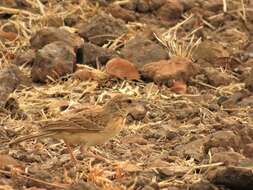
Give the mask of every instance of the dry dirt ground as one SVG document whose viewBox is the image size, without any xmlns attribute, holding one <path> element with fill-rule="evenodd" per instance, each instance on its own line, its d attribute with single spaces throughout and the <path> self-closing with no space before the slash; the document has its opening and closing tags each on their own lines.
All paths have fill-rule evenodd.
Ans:
<svg viewBox="0 0 253 190">
<path fill-rule="evenodd" d="M 134 0 L 125 1 L 103 0 L 98 1 L 72 0 L 63 1 L 55 0 L 0 0 L 0 63 L 1 69 L 0 80 L 0 189 L 6 190 L 19 189 L 39 190 L 46 189 L 93 190 L 97 189 L 112 190 L 156 190 L 160 189 L 177 190 L 224 190 L 253 189 L 253 94 L 253 72 L 251 68 L 253 64 L 253 2 L 249 0 Z M 68 76 L 46 83 L 38 83 L 30 73 L 35 58 L 33 53 L 43 43 L 30 38 L 40 29 L 48 26 L 57 28 L 63 27 L 95 45 L 100 53 L 99 46 L 108 49 L 103 57 L 98 61 L 92 52 L 88 58 L 84 52 L 79 64 L 87 64 L 104 72 L 104 65 L 97 62 L 106 62 L 118 53 L 133 63 L 141 71 L 144 64 L 166 59 L 173 56 L 184 56 L 191 60 L 196 72 L 189 74 L 189 70 L 182 67 L 187 76 L 179 86 L 175 85 L 171 87 L 171 81 L 181 79 L 181 74 L 163 78 L 151 77 L 147 80 L 122 80 L 115 77 L 105 81 L 95 80 L 78 80 Z M 115 93 L 124 93 L 143 99 L 147 104 L 147 113 L 144 119 L 137 121 L 129 118 L 127 126 L 118 137 L 101 146 L 94 147 L 92 151 L 106 159 L 101 160 L 85 156 L 75 146 L 75 154 L 79 162 L 78 166 L 73 166 L 66 148 L 63 142 L 48 138 L 31 140 L 10 147 L 7 143 L 18 137 L 38 131 L 36 123 L 41 120 L 59 118 L 68 112 L 86 105 L 103 105 Z M 159 37 L 162 33 L 169 36 L 167 48 L 163 47 Z M 109 21 L 90 19 L 100 14 L 110 17 Z M 11 64 L 16 64 L 19 68 L 13 67 L 7 72 L 2 72 Z M 102 27 L 91 30 L 94 25 L 105 26 L 100 23 L 106 23 L 106 27 Z M 150 51 L 142 44 L 153 43 Z M 111 18 L 121 19 L 111 26 Z M 78 53 L 71 50 L 67 59 Z M 77 48 L 79 43 L 73 40 L 73 49 Z M 143 42 L 141 37 L 145 37 L 149 42 Z M 97 30 L 107 32 L 105 36 Z M 112 34 L 108 40 L 108 30 Z M 60 41 L 66 37 L 59 35 Z M 124 77 L 128 78 L 128 73 L 123 73 Z M 132 44 L 125 45 L 132 39 Z"/>
</svg>

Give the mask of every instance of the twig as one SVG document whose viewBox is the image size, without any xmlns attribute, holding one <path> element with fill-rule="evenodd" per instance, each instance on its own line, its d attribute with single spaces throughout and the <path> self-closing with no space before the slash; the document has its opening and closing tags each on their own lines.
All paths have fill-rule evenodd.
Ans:
<svg viewBox="0 0 253 190">
<path fill-rule="evenodd" d="M 216 28 L 210 23 L 204 19 L 203 18 L 201 19 L 204 24 L 213 30 L 216 30 Z"/>
<path fill-rule="evenodd" d="M 13 8 L 9 8 L 1 6 L 0 8 L 0 12 L 4 12 L 12 14 L 23 14 L 29 16 L 39 16 L 28 11 L 17 9 Z"/>
<path fill-rule="evenodd" d="M 195 166 L 193 167 L 194 169 L 207 168 L 220 166 L 224 164 L 223 162 L 217 162 L 219 163 L 205 164 L 199 166 Z"/>
<path fill-rule="evenodd" d="M 244 2 L 244 0 L 241 0 L 242 10 L 242 16 L 244 21 L 246 22 L 247 20 L 246 16 L 246 12 Z"/>
<path fill-rule="evenodd" d="M 223 12 L 226 13 L 227 11 L 227 1 L 225 0 L 223 0 Z"/>
</svg>

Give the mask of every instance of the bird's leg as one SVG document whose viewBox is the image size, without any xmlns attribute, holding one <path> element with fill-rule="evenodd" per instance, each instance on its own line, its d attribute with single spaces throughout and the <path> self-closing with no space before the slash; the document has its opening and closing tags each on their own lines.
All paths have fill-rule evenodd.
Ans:
<svg viewBox="0 0 253 190">
<path fill-rule="evenodd" d="M 85 156 L 92 157 L 98 160 L 103 161 L 107 163 L 110 163 L 110 161 L 106 158 L 100 155 L 96 154 L 92 153 L 94 152 L 88 151 L 88 147 L 86 146 L 82 146 L 81 149 L 81 151 Z"/>
<path fill-rule="evenodd" d="M 76 158 L 73 153 L 73 151 L 70 145 L 67 141 L 64 141 L 67 147 L 68 151 L 70 155 L 71 160 L 74 164 L 75 165 L 79 164 L 78 163 L 77 159 Z"/>
</svg>

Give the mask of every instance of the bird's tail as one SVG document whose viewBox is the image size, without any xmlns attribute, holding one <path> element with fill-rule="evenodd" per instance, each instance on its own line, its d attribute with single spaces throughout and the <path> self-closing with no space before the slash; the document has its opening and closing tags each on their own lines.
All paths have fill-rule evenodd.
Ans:
<svg viewBox="0 0 253 190">
<path fill-rule="evenodd" d="M 49 137 L 54 135 L 56 133 L 48 132 L 41 132 L 39 133 L 33 134 L 25 136 L 22 136 L 17 138 L 10 142 L 9 143 L 10 146 L 24 141 L 32 139 L 39 137 Z"/>
</svg>

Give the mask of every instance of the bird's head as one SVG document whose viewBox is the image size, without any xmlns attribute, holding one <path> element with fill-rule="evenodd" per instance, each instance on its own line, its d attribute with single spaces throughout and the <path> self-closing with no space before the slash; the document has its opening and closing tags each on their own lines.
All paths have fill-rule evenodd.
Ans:
<svg viewBox="0 0 253 190">
<path fill-rule="evenodd" d="M 115 114 L 119 114 L 124 117 L 125 117 L 130 114 L 134 119 L 135 117 L 136 116 L 132 115 L 137 113 L 136 110 L 138 110 L 138 113 L 143 113 L 145 117 L 146 111 L 146 109 L 144 103 L 140 100 L 131 97 L 126 95 L 117 95 L 114 97 L 106 103 L 105 108 L 105 109 L 111 113 Z"/>
</svg>

